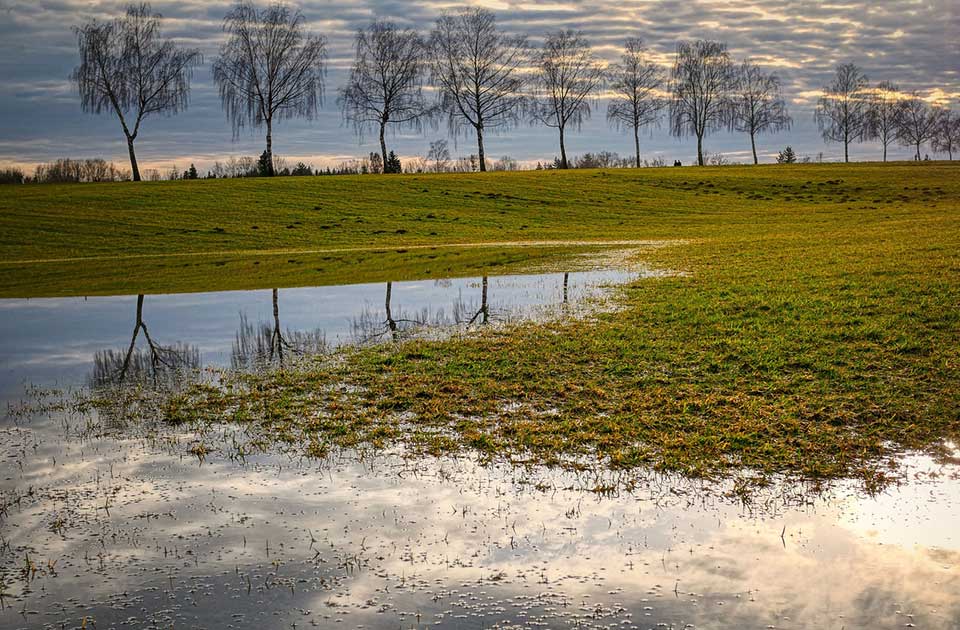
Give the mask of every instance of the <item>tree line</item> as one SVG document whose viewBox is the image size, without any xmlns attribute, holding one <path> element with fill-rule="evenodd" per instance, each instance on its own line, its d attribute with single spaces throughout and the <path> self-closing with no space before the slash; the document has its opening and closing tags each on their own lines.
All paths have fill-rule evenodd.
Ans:
<svg viewBox="0 0 960 630">
<path fill-rule="evenodd" d="M 343 118 L 360 137 L 373 132 L 380 139 L 379 171 L 400 172 L 399 162 L 386 145 L 391 130 L 417 130 L 445 123 L 450 136 L 470 133 L 476 138 L 477 171 L 487 171 L 486 136 L 528 123 L 556 129 L 559 151 L 558 168 L 570 168 L 566 147 L 567 134 L 580 128 L 606 97 L 608 122 L 633 137 L 633 166 L 641 166 L 640 131 L 666 120 L 674 137 L 696 137 L 698 165 L 705 165 L 704 138 L 723 129 L 747 134 L 757 164 L 757 136 L 791 128 L 792 122 L 779 77 L 751 60 L 734 61 L 724 42 L 703 40 L 679 42 L 671 68 L 658 64 L 639 38 L 628 38 L 617 63 L 604 64 L 581 32 L 567 29 L 547 34 L 541 46 L 533 46 L 525 36 L 504 33 L 497 25 L 495 14 L 479 7 L 443 13 L 427 35 L 403 28 L 380 18 L 356 32 L 353 60 L 346 83 L 335 92 Z M 280 2 L 263 7 L 242 0 L 223 19 L 225 38 L 212 65 L 213 80 L 235 137 L 246 127 L 265 129 L 264 175 L 277 174 L 273 148 L 274 123 L 288 118 L 316 118 L 326 96 L 327 39 L 308 29 L 302 12 Z M 134 147 L 144 120 L 153 115 L 173 115 L 187 108 L 193 70 L 204 62 L 199 50 L 182 47 L 161 35 L 161 16 L 145 3 L 130 5 L 124 15 L 109 21 L 91 21 L 75 29 L 81 61 L 72 74 L 85 112 L 112 112 L 119 120 L 127 142 L 133 181 L 141 180 Z M 878 139 L 886 161 L 888 146 L 895 143 L 912 147 L 918 160 L 924 145 L 952 157 L 960 142 L 960 116 L 946 108 L 930 105 L 916 93 L 905 94 L 889 81 L 872 86 L 859 66 L 842 63 L 818 100 L 814 116 L 824 141 L 841 143 L 848 162 L 850 143 Z"/>
</svg>

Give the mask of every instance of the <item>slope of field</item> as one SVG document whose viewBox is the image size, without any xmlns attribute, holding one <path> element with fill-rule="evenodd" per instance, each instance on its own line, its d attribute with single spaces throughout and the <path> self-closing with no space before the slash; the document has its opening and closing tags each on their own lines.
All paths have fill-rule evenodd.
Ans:
<svg viewBox="0 0 960 630">
<path fill-rule="evenodd" d="M 148 183 L 2 187 L 0 197 L 0 297 L 52 295 L 188 291 L 368 281 L 472 273 L 489 265 L 515 271 L 528 261 L 556 261 L 573 242 L 594 241 L 705 239 L 721 242 L 765 239 L 794 234 L 809 236 L 838 229 L 880 230 L 909 223 L 917 230 L 931 229 L 946 238 L 938 224 L 956 217 L 960 167 L 945 163 L 926 164 L 818 165 L 469 174 L 214 180 Z M 449 245 L 510 242 L 514 245 L 457 251 Z M 542 243 L 520 250 L 517 243 Z M 436 251 L 412 246 L 444 246 Z"/>
</svg>

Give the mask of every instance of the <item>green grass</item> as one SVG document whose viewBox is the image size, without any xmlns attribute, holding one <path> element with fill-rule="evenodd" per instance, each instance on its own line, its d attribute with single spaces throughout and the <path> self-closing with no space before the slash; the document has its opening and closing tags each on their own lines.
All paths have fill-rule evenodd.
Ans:
<svg viewBox="0 0 960 630">
<path fill-rule="evenodd" d="M 957 166 L 941 164 L 696 168 L 375 177 L 326 177 L 46 186 L 5 186 L 0 193 L 0 298 L 50 295 L 193 291 L 336 283 L 396 279 L 395 274 L 426 272 L 459 275 L 475 272 L 477 260 L 434 265 L 414 250 L 406 257 L 396 251 L 418 246 L 524 241 L 721 238 L 793 229 L 817 229 L 824 222 L 885 221 L 928 203 L 944 208 L 956 192 Z"/>
<path fill-rule="evenodd" d="M 375 247 L 390 249 L 391 270 L 368 263 L 371 281 L 403 272 L 407 255 L 394 251 L 415 245 L 536 240 L 683 239 L 687 242 L 641 254 L 653 266 L 683 270 L 683 276 L 638 281 L 622 291 L 623 310 L 586 321 L 528 324 L 449 341 L 417 341 L 346 352 L 345 360 L 263 375 L 233 377 L 230 388 L 197 388 L 167 402 L 168 419 L 250 422 L 317 452 L 336 446 L 405 444 L 417 452 L 442 453 L 466 449 L 533 462 L 656 468 L 709 477 L 740 469 L 824 478 L 853 475 L 873 485 L 892 473 L 885 461 L 904 448 L 942 452 L 942 439 L 960 436 L 960 166 L 938 163 L 660 169 L 437 176 L 182 183 L 142 186 L 22 187 L 2 201 L 2 294 L 35 294 L 96 286 L 125 291 L 121 273 L 111 282 L 83 275 L 90 263 L 28 263 L 15 261 L 73 256 L 113 257 L 163 253 L 257 250 L 263 260 L 270 250 Z M 469 272 L 452 254 L 459 251 L 476 265 L 495 251 L 512 270 L 530 253 L 546 261 L 562 256 L 563 247 L 535 249 L 443 250 L 442 274 Z M 204 271 L 185 282 L 168 258 L 116 262 L 125 269 L 135 261 L 166 290 L 202 288 Z M 271 269 L 287 269 L 283 282 L 346 281 L 350 275 L 289 270 L 285 253 Z M 332 387 L 345 382 L 359 387 L 350 395 Z M 105 223 L 94 229 L 82 217 L 101 216 Z M 232 254 L 240 266 L 250 255 Z"/>
</svg>

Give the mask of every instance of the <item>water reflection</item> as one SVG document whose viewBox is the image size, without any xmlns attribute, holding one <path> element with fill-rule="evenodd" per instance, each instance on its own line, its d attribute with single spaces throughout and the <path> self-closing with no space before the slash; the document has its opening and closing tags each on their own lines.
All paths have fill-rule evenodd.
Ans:
<svg viewBox="0 0 960 630">
<path fill-rule="evenodd" d="M 325 353 L 329 348 L 325 332 L 320 329 L 305 331 L 287 329 L 285 333 L 281 325 L 279 303 L 279 289 L 272 289 L 272 310 L 273 316 L 272 325 L 264 322 L 255 325 L 251 323 L 245 313 L 240 313 L 240 324 L 234 340 L 231 353 L 230 364 L 234 369 L 246 369 L 262 367 L 275 362 L 283 367 L 285 353 L 297 355 Z"/>
<path fill-rule="evenodd" d="M 17 470 L 0 483 L 4 499 L 0 579 L 4 594 L 2 627 L 94 627 L 219 627 L 228 619 L 236 627 L 321 627 L 340 622 L 349 627 L 654 628 L 955 628 L 960 620 L 960 540 L 953 525 L 960 516 L 960 483 L 953 469 L 917 459 L 912 482 L 890 489 L 879 501 L 842 486 L 818 497 L 772 487 L 760 503 L 747 508 L 723 497 L 723 489 L 655 473 L 638 477 L 631 491 L 599 496 L 588 489 L 611 480 L 569 472 L 480 466 L 464 458 L 411 462 L 388 456 L 364 459 L 303 460 L 267 453 L 238 464 L 225 446 L 245 439 L 236 427 L 218 427 L 207 433 L 90 438 L 64 432 L 56 422 L 3 429 L 0 456 Z M 198 442 L 214 449 L 202 464 L 181 454 Z"/>
<path fill-rule="evenodd" d="M 173 379 L 185 369 L 196 369 L 200 367 L 201 358 L 199 349 L 191 345 L 179 343 L 168 346 L 161 345 L 152 338 L 143 316 L 145 295 L 139 294 L 137 298 L 134 326 L 129 345 L 125 352 L 119 352 L 112 349 L 100 350 L 95 353 L 93 370 L 90 379 L 91 386 L 100 387 L 121 385 L 130 382 L 143 384 L 149 382 L 156 386 L 161 382 Z M 141 331 L 147 345 L 146 349 L 137 349 L 136 344 Z"/>
<path fill-rule="evenodd" d="M 106 433 L 97 427 L 110 420 L 70 407 L 29 419 L 13 415 L 0 422 L 0 627 L 109 628 L 348 626 L 385 629 L 435 626 L 501 628 L 872 628 L 919 627 L 948 630 L 960 627 L 960 480 L 957 465 L 917 458 L 908 462 L 908 481 L 871 498 L 841 483 L 818 495 L 790 483 L 770 488 L 750 505 L 739 504 L 733 487 L 647 472 L 582 472 L 480 465 L 466 457 L 409 461 L 395 454 L 341 453 L 321 461 L 266 449 L 254 429 L 238 424 L 191 429 L 141 424 Z M 62 300 L 0 301 L 0 397 L 21 396 L 20 384 L 155 383 L 204 363 L 245 368 L 282 362 L 349 343 L 393 342 L 443 326 L 478 327 L 532 315 L 547 307 L 569 315 L 602 284 L 631 278 L 623 272 L 503 277 L 194 295 Z"/>
<path fill-rule="evenodd" d="M 342 345 L 396 342 L 418 335 L 460 331 L 532 317 L 566 317 L 601 293 L 606 284 L 622 282 L 638 274 L 621 271 L 520 275 L 330 287 L 185 295 L 164 295 L 82 299 L 0 300 L 0 311 L 9 314 L 0 324 L 0 356 L 4 367 L 0 374 L 0 400 L 15 398 L 23 383 L 69 385 L 85 383 L 95 387 L 135 384 L 170 385 L 205 365 L 250 369 L 286 365 L 292 358 L 327 353 Z"/>
</svg>

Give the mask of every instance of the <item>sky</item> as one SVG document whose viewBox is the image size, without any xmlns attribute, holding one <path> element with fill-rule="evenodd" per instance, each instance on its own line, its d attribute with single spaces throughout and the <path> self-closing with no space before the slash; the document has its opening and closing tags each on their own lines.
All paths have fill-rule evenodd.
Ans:
<svg viewBox="0 0 960 630">
<path fill-rule="evenodd" d="M 789 143 L 800 157 L 841 159 L 843 146 L 822 142 L 812 113 L 821 88 L 830 82 L 837 63 L 853 62 L 862 67 L 871 82 L 894 81 L 903 91 L 917 91 L 928 100 L 960 109 L 960 0 L 825 0 L 490 0 L 462 3 L 439 0 L 290 0 L 305 15 L 309 28 L 328 39 L 329 64 L 324 105 L 316 120 L 281 121 L 274 129 L 274 151 L 288 161 L 324 166 L 365 155 L 379 148 L 373 133 L 360 139 L 342 119 L 335 98 L 349 71 L 355 32 L 378 17 L 427 33 L 439 14 L 468 4 L 492 9 L 503 31 L 526 34 L 536 46 L 548 32 L 569 28 L 582 31 L 602 59 L 615 62 L 627 37 L 640 37 L 658 60 L 668 67 L 679 40 L 714 39 L 726 42 L 735 61 L 748 57 L 779 75 L 794 123 L 791 130 L 759 137 L 760 161 L 771 161 Z M 103 0 L 0 0 L 0 164 L 25 167 L 62 157 L 100 157 L 126 165 L 126 145 L 116 116 L 83 113 L 70 73 L 79 61 L 72 26 L 121 14 L 126 3 Z M 175 116 L 147 118 L 136 143 L 141 168 L 184 169 L 192 162 L 203 172 L 214 160 L 258 154 L 265 148 L 262 130 L 247 130 L 234 138 L 211 77 L 211 66 L 223 37 L 222 21 L 232 2 L 189 0 L 154 0 L 152 8 L 163 15 L 163 34 L 203 52 L 204 64 L 193 72 L 189 109 Z M 546 127 L 526 125 L 485 139 L 487 157 L 510 156 L 526 164 L 551 160 L 559 153 L 557 131 Z M 604 150 L 631 156 L 632 138 L 607 124 L 605 100 L 596 99 L 590 120 L 567 136 L 568 156 Z M 641 139 L 643 158 L 695 161 L 695 138 L 672 138 L 665 124 L 647 131 Z M 748 135 L 719 132 L 706 138 L 705 151 L 733 162 L 750 161 Z M 390 137 L 387 144 L 403 158 L 425 155 L 430 141 L 446 137 L 446 125 L 418 133 L 402 132 Z M 881 149 L 872 142 L 852 146 L 852 159 L 880 159 Z M 454 156 L 476 152 L 473 136 L 449 138 Z M 893 148 L 891 158 L 910 158 L 910 148 Z"/>
</svg>

